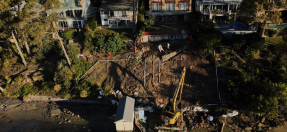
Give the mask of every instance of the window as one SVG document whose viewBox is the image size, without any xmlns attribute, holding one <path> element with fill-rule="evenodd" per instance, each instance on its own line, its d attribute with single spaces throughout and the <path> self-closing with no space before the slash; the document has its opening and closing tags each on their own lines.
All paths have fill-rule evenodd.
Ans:
<svg viewBox="0 0 287 132">
<path fill-rule="evenodd" d="M 66 16 L 69 17 L 74 17 L 73 12 L 72 10 L 67 10 L 66 12 Z"/>
<path fill-rule="evenodd" d="M 115 20 L 109 20 L 109 24 L 114 24 L 112 25 L 116 24 L 116 21 Z"/>
<path fill-rule="evenodd" d="M 179 3 L 178 6 L 179 10 L 189 10 L 189 3 Z"/>
<path fill-rule="evenodd" d="M 108 19 L 104 19 L 104 21 L 108 21 Z"/>
<path fill-rule="evenodd" d="M 166 9 L 166 11 L 174 11 L 175 9 L 175 4 L 173 3 L 171 4 L 167 4 L 165 5 Z"/>
<path fill-rule="evenodd" d="M 114 15 L 115 17 L 119 16 L 119 11 L 114 11 Z"/>
<path fill-rule="evenodd" d="M 60 28 L 61 26 L 63 28 L 64 27 L 68 28 L 68 24 L 67 21 L 59 21 L 58 23 Z"/>
<path fill-rule="evenodd" d="M 126 11 L 122 11 L 122 16 L 125 17 L 126 17 Z"/>
<path fill-rule="evenodd" d="M 81 17 L 82 15 L 82 10 L 74 10 L 75 17 Z"/>
<path fill-rule="evenodd" d="M 162 8 L 162 4 L 160 3 L 152 3 L 151 7 L 152 9 L 153 10 L 158 11 L 156 10 L 161 10 Z"/>
<path fill-rule="evenodd" d="M 118 11 L 118 12 L 119 15 L 117 16 L 122 17 L 122 11 Z"/>
<path fill-rule="evenodd" d="M 76 28 L 82 28 L 81 23 L 81 21 L 73 21 L 73 27 Z"/>
</svg>

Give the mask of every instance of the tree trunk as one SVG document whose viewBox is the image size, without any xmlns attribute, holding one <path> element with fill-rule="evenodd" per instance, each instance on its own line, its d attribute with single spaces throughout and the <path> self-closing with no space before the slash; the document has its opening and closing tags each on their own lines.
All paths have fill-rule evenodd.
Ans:
<svg viewBox="0 0 287 132">
<path fill-rule="evenodd" d="M 0 85 L 0 90 L 3 94 L 4 90 Z"/>
<path fill-rule="evenodd" d="M 12 34 L 12 36 L 15 42 L 15 44 L 20 55 L 23 63 L 26 68 L 26 62 L 21 50 L 18 45 L 18 43 L 16 39 L 15 38 L 13 31 L 11 32 Z"/>
<path fill-rule="evenodd" d="M 28 55 L 30 55 L 30 51 L 27 41 L 24 41 L 24 42 Z"/>
<path fill-rule="evenodd" d="M 57 32 L 56 35 L 58 38 L 62 47 L 62 49 L 66 58 L 69 65 L 70 67 L 71 64 L 68 56 L 66 52 L 65 48 L 59 35 L 58 34 Z"/>
<path fill-rule="evenodd" d="M 263 37 L 265 36 L 264 32 L 265 34 L 265 26 L 264 26 L 261 31 L 261 35 L 260 33 L 261 37 Z"/>
<path fill-rule="evenodd" d="M 30 49 L 26 40 L 24 40 L 24 44 L 26 48 L 28 55 L 30 55 Z M 24 34 L 22 34 L 22 35 L 24 39 Z"/>
<path fill-rule="evenodd" d="M 261 120 L 261 123 L 264 123 L 265 122 L 266 116 L 263 116 Z"/>
</svg>

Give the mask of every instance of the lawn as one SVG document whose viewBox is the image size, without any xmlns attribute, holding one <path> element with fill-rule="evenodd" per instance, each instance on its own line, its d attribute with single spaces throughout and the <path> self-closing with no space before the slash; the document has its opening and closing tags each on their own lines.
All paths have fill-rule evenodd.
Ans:
<svg viewBox="0 0 287 132">
<path fill-rule="evenodd" d="M 267 37 L 265 38 L 266 42 L 266 44 L 271 45 L 276 45 L 277 44 L 284 43 L 284 41 L 283 41 L 281 36 L 279 37 Z"/>
<path fill-rule="evenodd" d="M 132 38 L 132 29 L 128 28 L 129 29 L 100 29 L 95 32 L 96 33 L 108 33 L 106 34 L 113 33 L 119 33 L 119 35 L 122 35 L 122 39 L 125 40 L 131 40 Z"/>
<path fill-rule="evenodd" d="M 174 31 L 174 28 L 178 29 L 177 30 L 177 31 L 181 31 L 183 30 L 187 31 L 188 28 L 189 30 L 188 25 L 184 24 L 166 24 L 164 25 L 154 25 L 149 29 L 147 31 L 161 32 L 170 31 Z"/>
</svg>

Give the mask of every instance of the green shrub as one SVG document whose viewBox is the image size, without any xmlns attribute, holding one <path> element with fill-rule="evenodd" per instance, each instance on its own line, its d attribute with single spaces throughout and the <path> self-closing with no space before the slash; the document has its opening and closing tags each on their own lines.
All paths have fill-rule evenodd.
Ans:
<svg viewBox="0 0 287 132">
<path fill-rule="evenodd" d="M 277 34 L 277 30 L 270 29 L 266 29 L 266 31 L 265 32 L 269 35 L 267 36 L 272 37 Z"/>
<path fill-rule="evenodd" d="M 80 97 L 85 98 L 88 96 L 87 92 L 88 91 L 84 90 L 80 92 Z"/>
<path fill-rule="evenodd" d="M 43 81 L 41 85 L 41 89 L 46 91 L 51 90 L 55 89 L 54 88 L 54 82 L 50 81 Z"/>
<path fill-rule="evenodd" d="M 21 90 L 21 94 L 19 94 L 23 97 L 31 93 L 32 92 L 34 87 L 31 85 L 27 83 L 27 84 L 24 85 Z"/>
<path fill-rule="evenodd" d="M 97 27 L 97 22 L 95 18 L 96 17 L 89 17 L 87 21 L 86 27 L 84 27 L 88 30 L 96 31 Z"/>
<path fill-rule="evenodd" d="M 104 88 L 103 88 L 102 92 L 103 96 L 107 96 L 112 94 L 112 90 L 114 90 L 110 87 L 106 87 Z"/>
<path fill-rule="evenodd" d="M 64 40 L 65 44 L 66 43 L 71 39 L 72 39 L 75 32 L 75 29 L 69 29 L 65 31 L 60 33 L 60 35 Z"/>
</svg>

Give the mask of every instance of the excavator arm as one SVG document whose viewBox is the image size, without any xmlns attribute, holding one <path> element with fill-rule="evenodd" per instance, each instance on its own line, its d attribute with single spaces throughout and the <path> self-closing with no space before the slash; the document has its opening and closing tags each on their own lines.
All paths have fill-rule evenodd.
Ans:
<svg viewBox="0 0 287 132">
<path fill-rule="evenodd" d="M 176 90 L 175 91 L 174 95 L 173 96 L 172 109 L 175 113 L 176 108 L 175 110 L 178 94 L 179 92 L 179 102 L 181 100 L 181 96 L 183 88 L 185 77 L 186 69 L 184 66 L 182 73 L 180 81 L 178 86 Z"/>
</svg>

